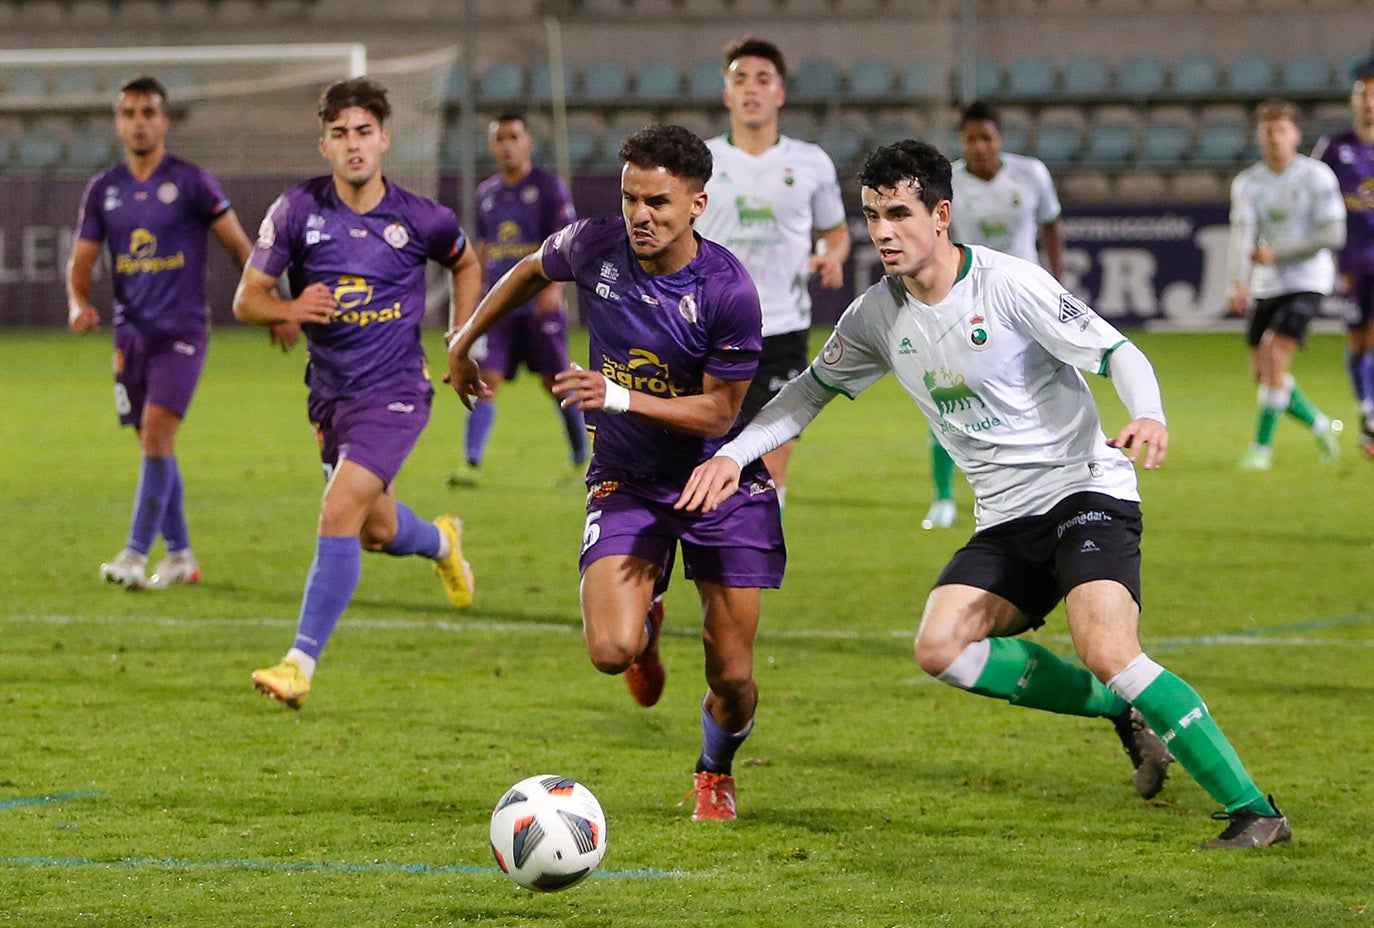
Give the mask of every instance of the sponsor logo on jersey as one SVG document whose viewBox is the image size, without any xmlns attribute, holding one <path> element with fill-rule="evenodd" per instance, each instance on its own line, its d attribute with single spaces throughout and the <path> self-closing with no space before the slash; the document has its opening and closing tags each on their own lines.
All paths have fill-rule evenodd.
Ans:
<svg viewBox="0 0 1374 928">
<path fill-rule="evenodd" d="M 619 294 L 611 290 L 608 284 L 604 282 L 598 282 L 594 289 L 595 294 L 605 300 L 613 300 L 618 301 L 620 298 Z"/>
<path fill-rule="evenodd" d="M 368 233 L 366 229 L 356 228 L 351 228 L 349 231 L 350 236 L 359 239 L 367 237 Z"/>
<path fill-rule="evenodd" d="M 115 260 L 115 271 L 120 274 L 131 275 L 138 273 L 148 273 L 155 274 L 185 268 L 186 260 L 184 252 L 179 251 L 171 255 L 157 256 L 157 237 L 150 231 L 143 228 L 136 228 L 130 236 L 128 253 L 118 255 Z"/>
<path fill-rule="evenodd" d="M 108 185 L 105 189 L 104 193 L 103 206 L 104 211 L 112 211 L 119 208 L 122 204 L 119 197 L 120 191 L 118 185 Z"/>
<path fill-rule="evenodd" d="M 1086 329 L 1094 314 L 1092 309 L 1086 304 L 1068 293 L 1061 293 L 1059 301 L 1059 321 L 1066 324 L 1077 321 L 1080 331 Z"/>
<path fill-rule="evenodd" d="M 194 345 L 178 340 L 173 343 L 173 350 L 178 353 L 188 356 L 195 356 L 196 350 Z"/>
<path fill-rule="evenodd" d="M 168 181 L 159 186 L 156 193 L 158 200 L 164 204 L 169 205 L 175 201 L 179 195 L 179 190 L 175 183 Z"/>
<path fill-rule="evenodd" d="M 684 389 L 673 382 L 669 368 L 653 351 L 641 348 L 631 348 L 627 354 L 628 359 L 623 362 L 603 356 L 601 371 L 604 376 L 628 389 L 642 391 L 658 396 L 674 397 L 699 392 Z"/>
<path fill-rule="evenodd" d="M 618 280 L 619 274 L 615 266 L 609 262 L 603 262 L 600 269 L 600 277 L 605 280 L 612 281 Z"/>
<path fill-rule="evenodd" d="M 524 242 L 522 229 L 516 221 L 504 220 L 497 225 L 496 242 L 488 244 L 487 258 L 492 261 L 518 260 L 540 248 L 540 242 Z"/>
<path fill-rule="evenodd" d="M 751 203 L 751 198 L 741 195 L 735 198 L 735 206 L 739 224 L 744 227 L 759 224 L 775 225 L 777 220 L 771 204 L 765 201 L 755 200 Z"/>
<path fill-rule="evenodd" d="M 409 243 L 410 237 L 406 228 L 400 222 L 393 222 L 385 227 L 382 233 L 383 239 L 394 248 L 398 249 L 402 248 Z"/>
<path fill-rule="evenodd" d="M 594 482 L 590 485 L 588 491 L 588 499 L 602 499 L 610 495 L 619 488 L 619 482 L 612 480 Z"/>
<path fill-rule="evenodd" d="M 353 275 L 341 275 L 333 291 L 333 296 L 339 307 L 332 315 L 331 322 L 335 322 L 363 327 L 376 323 L 384 323 L 402 318 L 402 309 L 400 301 L 394 302 L 391 306 L 378 310 L 362 308 L 369 305 L 373 299 L 374 289 L 364 277 Z"/>
<path fill-rule="evenodd" d="M 939 372 L 927 371 L 923 376 L 923 382 L 941 415 L 971 410 L 975 402 L 981 407 L 986 408 L 986 403 L 967 385 L 963 374 L 954 375 L 942 368 Z"/>
<path fill-rule="evenodd" d="M 415 409 L 415 405 L 398 401 L 390 404 L 386 407 L 389 411 L 407 414 L 413 413 Z"/>
<path fill-rule="evenodd" d="M 678 302 L 678 310 L 683 319 L 690 324 L 696 324 L 698 317 L 697 306 L 693 294 L 685 294 Z"/>
<path fill-rule="evenodd" d="M 908 355 L 917 353 L 917 349 L 909 337 L 903 337 L 899 344 L 898 355 Z"/>
</svg>

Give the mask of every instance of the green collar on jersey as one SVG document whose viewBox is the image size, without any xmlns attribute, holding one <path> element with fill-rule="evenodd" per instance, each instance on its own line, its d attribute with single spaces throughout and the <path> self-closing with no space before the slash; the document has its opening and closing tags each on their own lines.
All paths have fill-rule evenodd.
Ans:
<svg viewBox="0 0 1374 928">
<path fill-rule="evenodd" d="M 725 139 L 728 145 L 732 147 L 738 147 L 734 142 L 732 132 L 728 131 L 725 134 Z M 770 148 L 775 146 L 781 141 L 781 133 L 779 132 L 775 137 L 774 141 L 768 146 Z"/>
<path fill-rule="evenodd" d="M 972 255 L 971 250 L 968 246 L 956 243 L 956 247 L 960 250 L 961 254 L 959 269 L 954 282 L 956 284 L 966 276 L 971 268 L 972 260 Z"/>
</svg>

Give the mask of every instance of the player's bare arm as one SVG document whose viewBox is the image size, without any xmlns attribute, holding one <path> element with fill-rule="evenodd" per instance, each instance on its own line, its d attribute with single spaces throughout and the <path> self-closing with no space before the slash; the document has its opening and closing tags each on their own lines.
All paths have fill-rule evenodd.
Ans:
<svg viewBox="0 0 1374 928">
<path fill-rule="evenodd" d="M 473 248 L 465 246 L 457 261 L 451 268 L 451 277 L 453 317 L 457 326 L 461 326 L 474 314 L 480 297 L 483 277 L 483 265 Z"/>
<path fill-rule="evenodd" d="M 322 282 L 311 283 L 295 299 L 283 300 L 275 291 L 278 278 L 272 277 L 248 264 L 244 269 L 234 297 L 233 310 L 236 319 L 244 323 L 263 326 L 272 326 L 283 322 L 301 324 L 308 323 L 329 324 L 337 311 L 337 303 L 330 288 Z"/>
<path fill-rule="evenodd" d="M 68 317 L 70 329 L 80 335 L 100 328 L 99 312 L 88 300 L 93 285 L 95 264 L 98 259 L 101 245 L 97 242 L 79 238 L 73 242 L 67 268 L 66 283 L 68 299 Z"/>
<path fill-rule="evenodd" d="M 584 412 L 599 409 L 638 415 L 671 430 L 705 438 L 720 437 L 727 433 L 737 418 L 750 382 L 723 380 L 704 374 L 702 394 L 693 396 L 663 397 L 640 391 L 632 391 L 610 381 L 599 371 L 588 371 L 575 366 L 556 375 L 553 392 L 563 408 L 575 405 Z"/>
<path fill-rule="evenodd" d="M 208 227 L 230 258 L 241 272 L 251 255 L 253 245 L 247 236 L 235 211 L 230 208 Z M 291 322 L 279 322 L 268 327 L 269 342 L 284 352 L 289 351 L 299 339 L 301 334 L 299 324 Z"/>
<path fill-rule="evenodd" d="M 1143 467 L 1148 470 L 1161 467 L 1167 454 L 1168 442 L 1168 432 L 1164 423 L 1148 418 L 1141 418 L 1132 421 L 1120 430 L 1116 436 L 1108 441 L 1109 445 L 1122 451 L 1132 463 L 1136 463 L 1144 452 Z"/>
<path fill-rule="evenodd" d="M 1059 220 L 1055 219 L 1048 223 L 1042 224 L 1040 228 L 1041 240 L 1048 268 L 1051 274 L 1058 280 L 1062 280 L 1064 276 L 1064 242 Z"/>
<path fill-rule="evenodd" d="M 820 233 L 816 239 L 814 252 L 809 261 L 808 266 L 810 274 L 818 274 L 821 285 L 827 289 L 839 289 L 843 283 L 843 266 L 850 252 L 851 240 L 847 224 L 843 222 L 833 228 Z"/>
<path fill-rule="evenodd" d="M 464 406 L 471 411 L 477 400 L 491 398 L 491 388 L 481 380 L 478 364 L 468 356 L 473 344 L 497 322 L 531 299 L 551 281 L 544 273 L 540 252 L 535 252 L 522 259 L 504 275 L 480 301 L 462 326 L 447 336 L 449 369 L 442 379 L 454 388 Z"/>
</svg>

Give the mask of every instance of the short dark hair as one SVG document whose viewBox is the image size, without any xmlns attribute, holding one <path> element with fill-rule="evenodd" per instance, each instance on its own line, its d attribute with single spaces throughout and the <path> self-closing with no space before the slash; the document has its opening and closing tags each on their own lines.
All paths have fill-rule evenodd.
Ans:
<svg viewBox="0 0 1374 928">
<path fill-rule="evenodd" d="M 142 75 L 128 81 L 119 88 L 119 94 L 157 95 L 165 105 L 167 98 L 166 89 L 162 83 L 150 75 Z"/>
<path fill-rule="evenodd" d="M 318 114 L 323 124 L 336 120 L 343 110 L 353 107 L 360 107 L 371 113 L 381 125 L 391 116 L 391 108 L 387 99 L 387 88 L 368 77 L 358 77 L 337 82 L 325 90 L 320 97 Z"/>
<path fill-rule="evenodd" d="M 1351 77 L 1352 81 L 1359 81 L 1374 78 L 1374 53 L 1368 57 L 1354 62 L 1351 67 Z"/>
<path fill-rule="evenodd" d="M 738 59 L 746 56 L 763 58 L 774 64 L 781 79 L 786 77 L 786 65 L 781 51 L 775 44 L 753 36 L 746 37 L 729 43 L 724 50 L 723 72 L 728 71 L 731 65 Z"/>
<path fill-rule="evenodd" d="M 526 119 L 523 113 L 513 110 L 499 112 L 490 122 L 494 123 L 519 122 L 523 125 L 527 125 Z"/>
<path fill-rule="evenodd" d="M 963 107 L 960 113 L 958 125 L 961 130 L 968 122 L 990 122 L 1000 130 L 1000 121 L 998 112 L 992 104 L 981 100 L 976 100 Z"/>
<path fill-rule="evenodd" d="M 1254 108 L 1254 116 L 1256 123 L 1280 119 L 1288 120 L 1296 126 L 1301 125 L 1302 114 L 1297 105 L 1289 101 L 1276 98 L 1272 98 L 1263 101 Z"/>
<path fill-rule="evenodd" d="M 712 176 L 713 158 L 705 143 L 696 135 L 682 126 L 653 124 L 635 133 L 623 140 L 617 153 L 623 162 L 642 168 L 663 168 L 672 174 L 685 180 L 697 182 L 697 189 L 702 189 Z"/>
<path fill-rule="evenodd" d="M 858 176 L 861 185 L 874 190 L 895 189 L 903 182 L 913 183 L 923 205 L 931 212 L 943 200 L 953 200 L 952 171 L 950 161 L 933 146 L 923 141 L 907 139 L 877 149 L 868 156 Z"/>
</svg>

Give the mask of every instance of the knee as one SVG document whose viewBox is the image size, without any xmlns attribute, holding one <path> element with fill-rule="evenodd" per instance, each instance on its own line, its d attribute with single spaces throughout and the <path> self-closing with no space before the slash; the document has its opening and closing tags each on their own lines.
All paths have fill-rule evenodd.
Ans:
<svg viewBox="0 0 1374 928">
<path fill-rule="evenodd" d="M 932 676 L 938 676 L 946 671 L 968 644 L 961 637 L 936 629 L 923 626 L 916 638 L 914 647 L 915 659 L 922 670 Z"/>
<path fill-rule="evenodd" d="M 586 637 L 589 658 L 596 669 L 605 674 L 616 675 L 624 672 L 637 656 L 633 643 L 626 639 L 604 634 L 594 636 L 589 633 Z"/>
<path fill-rule="evenodd" d="M 1138 644 L 1123 646 L 1109 642 L 1088 642 L 1080 650 L 1080 656 L 1085 667 L 1100 681 L 1105 683 L 1118 675 L 1138 655 L 1142 653 Z"/>
<path fill-rule="evenodd" d="M 752 660 L 741 660 L 707 671 L 707 684 L 712 693 L 726 702 L 736 702 L 755 686 L 752 671 Z"/>
</svg>

